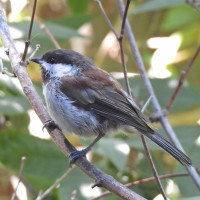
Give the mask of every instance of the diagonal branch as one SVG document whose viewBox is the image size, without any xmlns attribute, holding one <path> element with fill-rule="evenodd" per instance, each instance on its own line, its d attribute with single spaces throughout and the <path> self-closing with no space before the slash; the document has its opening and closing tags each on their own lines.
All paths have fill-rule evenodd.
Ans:
<svg viewBox="0 0 200 200">
<path fill-rule="evenodd" d="M 194 8 L 199 12 L 200 12 L 200 3 L 196 0 L 185 0 L 185 2 L 192 6 Z"/>
<path fill-rule="evenodd" d="M 15 47 L 13 39 L 11 37 L 8 27 L 1 4 L 0 5 L 0 36 L 4 47 L 9 49 L 9 57 L 13 71 L 16 75 L 19 80 L 23 90 L 26 96 L 32 107 L 43 123 L 43 124 L 50 119 L 50 117 L 42 103 L 41 99 L 37 93 L 28 75 L 25 67 L 21 61 L 19 54 Z M 75 164 L 85 173 L 90 177 L 96 181 L 96 185 L 101 186 L 110 191 L 119 197 L 123 199 L 136 200 L 142 200 L 146 199 L 131 190 L 127 188 L 123 185 L 110 176 L 104 173 L 95 167 L 89 162 L 88 162 L 86 158 L 81 157 L 76 160 Z M 53 140 L 61 151 L 65 154 L 66 157 L 69 157 L 70 153 L 76 149 L 69 142 L 65 137 L 61 131 L 57 128 L 53 129 L 49 126 L 47 129 Z"/>
</svg>

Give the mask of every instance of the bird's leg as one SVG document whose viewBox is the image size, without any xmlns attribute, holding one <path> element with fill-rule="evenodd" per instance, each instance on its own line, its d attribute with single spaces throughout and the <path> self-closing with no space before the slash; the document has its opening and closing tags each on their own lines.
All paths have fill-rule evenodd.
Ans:
<svg viewBox="0 0 200 200">
<path fill-rule="evenodd" d="M 44 128 L 51 127 L 53 129 L 58 128 L 61 132 L 61 130 L 56 123 L 52 120 L 47 120 L 44 124 L 43 128 L 42 126 L 42 131 L 44 131 Z"/>
<path fill-rule="evenodd" d="M 70 158 L 69 162 L 70 166 L 74 163 L 76 159 L 82 156 L 85 156 L 90 149 L 91 149 L 93 145 L 97 142 L 105 135 L 104 133 L 100 133 L 90 145 L 84 149 L 79 151 L 77 150 L 78 151 L 74 151 L 70 154 Z"/>
</svg>

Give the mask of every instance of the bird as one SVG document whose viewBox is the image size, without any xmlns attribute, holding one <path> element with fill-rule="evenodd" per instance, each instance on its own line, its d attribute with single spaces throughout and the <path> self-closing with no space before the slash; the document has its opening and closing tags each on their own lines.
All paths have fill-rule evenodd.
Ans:
<svg viewBox="0 0 200 200">
<path fill-rule="evenodd" d="M 104 135 L 121 130 L 131 133 L 135 133 L 136 132 L 143 135 L 151 140 L 172 156 L 184 166 L 190 166 L 192 163 L 189 157 L 185 155 L 182 151 L 177 148 L 150 127 L 149 121 L 140 110 L 139 108 L 130 95 L 124 90 L 120 84 L 112 75 L 96 66 L 91 59 L 77 52 L 66 49 L 56 49 L 47 52 L 40 57 L 31 58 L 31 61 L 40 65 L 42 72 L 43 93 L 45 98 L 47 109 L 54 123 L 63 131 L 69 133 L 73 133 L 81 137 L 90 138 L 95 138 L 89 146 L 80 151 L 76 150 L 70 154 L 70 163 L 74 163 L 80 156 L 85 156 L 95 143 L 101 139 Z M 112 149 L 112 143 L 110 147 Z"/>
</svg>

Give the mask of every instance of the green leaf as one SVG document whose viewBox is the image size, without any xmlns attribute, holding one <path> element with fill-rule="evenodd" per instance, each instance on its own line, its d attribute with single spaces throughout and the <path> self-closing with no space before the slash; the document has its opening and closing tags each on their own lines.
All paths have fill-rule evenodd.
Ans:
<svg viewBox="0 0 200 200">
<path fill-rule="evenodd" d="M 106 157 L 111 160 L 116 167 L 121 171 L 123 171 L 125 168 L 126 163 L 127 159 L 128 152 L 122 150 L 127 150 L 124 148 L 128 148 L 128 145 L 123 140 L 115 138 L 103 138 L 96 144 L 95 148 L 95 152 L 96 152 L 101 155 Z"/>
<path fill-rule="evenodd" d="M 50 22 L 45 22 L 45 23 L 47 27 L 55 38 L 62 39 L 67 39 L 73 37 L 84 37 L 81 35 L 75 30 L 69 27 L 60 25 L 59 24 L 55 24 Z M 46 33 L 45 36 L 46 38 Z"/>
<path fill-rule="evenodd" d="M 11 124 L 11 126 L 9 126 L 9 130 L 17 130 L 19 132 L 28 132 L 28 126 L 30 122 L 29 116 L 27 112 L 23 112 L 25 113 L 13 115 L 9 116 L 9 120 Z"/>
<path fill-rule="evenodd" d="M 74 169 L 69 175 L 61 184 L 58 190 L 59 199 L 62 200 L 71 199 L 72 193 L 75 189 L 77 193 L 77 199 L 88 199 L 88 197 L 93 197 L 95 196 L 91 194 L 94 193 L 95 195 L 95 191 L 99 191 L 100 189 L 97 187 L 96 187 L 92 189 L 91 187 L 93 184 L 93 180 L 92 180 L 86 175 L 81 171 L 78 169 Z"/>
<path fill-rule="evenodd" d="M 132 147 L 138 149 L 141 151 L 142 150 L 144 150 L 144 147 L 140 136 L 139 135 L 135 135 L 131 137 L 128 137 L 126 140 L 126 142 Z M 154 143 L 148 139 L 146 141 L 150 150 L 158 151 L 162 151 L 162 149 Z"/>
<path fill-rule="evenodd" d="M 185 83 L 179 92 L 170 111 L 171 112 L 175 112 L 185 110 L 192 107 L 200 105 L 200 91 L 194 88 L 185 82 Z M 168 78 L 170 79 L 152 79 L 151 82 L 156 95 L 159 101 L 159 102 L 163 108 L 166 107 L 166 106 L 170 99 L 178 82 L 178 79 Z M 134 94 L 139 100 L 143 100 L 143 102 L 147 102 L 148 96 L 143 84 L 140 78 L 133 78 L 135 79 L 130 79 L 130 85 L 133 90 Z M 120 80 L 120 82 L 124 87 L 125 88 L 124 80 Z"/>
<path fill-rule="evenodd" d="M 0 80 L 0 113 L 6 115 L 16 115 L 21 114 L 25 112 L 29 109 L 30 109 L 30 105 L 28 101 L 24 95 L 23 94 L 19 87 L 19 82 L 15 80 L 12 79 L 14 78 L 9 78 L 5 76 L 1 75 L 2 76 Z"/>
<path fill-rule="evenodd" d="M 87 0 L 68 0 L 68 4 L 73 12 L 74 13 L 76 14 L 85 13 L 87 9 L 89 1 Z"/>
<path fill-rule="evenodd" d="M 200 146 L 199 142 L 197 142 L 200 135 L 200 126 L 175 126 L 173 128 L 183 147 L 186 152 L 187 155 L 191 158 L 192 162 L 195 167 L 199 167 L 200 165 L 199 153 L 200 151 Z"/>
<path fill-rule="evenodd" d="M 193 197 L 183 198 L 177 199 L 180 200 L 199 200 L 200 198 L 200 196 L 195 196 Z"/>
<path fill-rule="evenodd" d="M 189 200 L 192 199 L 194 198 L 192 197 L 195 197 L 199 195 L 199 191 L 194 182 L 190 176 L 185 176 L 187 177 L 181 177 L 172 179 L 176 182 L 176 183 L 182 196 L 186 198 L 188 197 Z M 174 171 L 174 173 L 184 173 L 186 172 L 185 168 L 181 168 L 183 167 L 179 165 L 177 165 Z"/>
<path fill-rule="evenodd" d="M 13 131 L 7 132 L 2 131 L 0 135 L 0 144 L 1 148 L 0 155 L 1 163 L 7 168 L 13 170 L 18 173 L 20 168 L 21 157 L 26 155 L 26 160 L 25 167 L 23 175 L 27 179 L 39 190 L 44 189 L 48 187 L 53 183 L 55 179 L 62 175 L 69 167 L 68 160 L 56 146 L 52 141 L 48 141 L 39 139 L 22 132 Z"/>
<path fill-rule="evenodd" d="M 187 25 L 195 25 L 194 22 L 197 22 L 196 26 L 197 25 L 199 24 L 200 17 L 199 13 L 194 10 L 195 9 L 187 5 L 182 5 L 182 6 L 174 8 L 170 10 L 166 13 L 166 17 L 164 19 L 161 25 L 161 29 L 165 31 L 172 31 L 182 28 L 180 27 L 184 27 Z M 176 20 L 174 19 L 178 19 L 181 15 L 181 20 Z M 183 13 L 188 13 L 184 15 Z M 184 40 L 183 41 L 184 43 Z"/>
<path fill-rule="evenodd" d="M 20 114 L 25 113 L 29 108 L 30 110 L 30 105 L 28 101 L 24 95 L 20 87 L 19 82 L 15 79 L 8 77 L 4 75 L 0 75 L 0 114 L 5 114 L 3 115 L 11 116 Z"/>
<path fill-rule="evenodd" d="M 185 3 L 185 0 L 166 0 L 168 1 L 164 0 L 150 0 L 152 1 L 148 1 L 140 5 L 134 9 L 131 13 L 132 14 L 137 14 L 146 12 L 150 11 L 159 10 L 172 7 L 180 5 Z"/>
<path fill-rule="evenodd" d="M 69 27 L 60 25 L 59 24 L 55 24 L 50 22 L 43 22 L 49 30 L 53 36 L 57 39 L 67 39 L 73 37 L 81 37 L 81 35 L 75 30 Z M 9 26 L 14 28 L 22 33 L 22 37 L 20 38 L 26 38 L 28 34 L 30 22 L 26 21 L 18 23 L 9 23 Z M 46 33 L 42 30 L 41 29 L 38 24 L 35 23 L 33 27 L 32 34 L 32 39 L 36 37 L 38 38 L 42 38 L 44 39 L 48 37 Z"/>
<path fill-rule="evenodd" d="M 73 29 L 77 29 L 85 23 L 89 22 L 95 18 L 97 17 L 94 15 L 81 14 L 78 14 L 70 16 L 67 17 L 57 18 L 51 21 L 54 23 L 67 26 L 73 28 Z"/>
<path fill-rule="evenodd" d="M 14 96 L 8 95 L 1 98 L 0 96 L 0 113 L 6 115 L 14 115 L 26 112 L 29 108 L 30 110 L 30 105 L 26 98 L 23 96 Z"/>
<path fill-rule="evenodd" d="M 12 95 L 16 95 L 18 96 L 23 94 L 24 93 L 20 90 L 19 85 L 19 84 L 18 80 L 12 78 L 5 75 L 0 74 L 0 91 L 4 93 L 8 93 Z"/>
</svg>

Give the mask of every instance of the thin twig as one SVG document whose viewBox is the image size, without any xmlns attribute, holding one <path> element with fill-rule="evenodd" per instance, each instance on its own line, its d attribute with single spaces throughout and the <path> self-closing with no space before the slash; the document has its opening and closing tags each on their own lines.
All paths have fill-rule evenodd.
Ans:
<svg viewBox="0 0 200 200">
<path fill-rule="evenodd" d="M 124 56 L 124 49 L 123 44 L 124 34 L 125 22 L 127 17 L 128 9 L 130 4 L 130 0 L 127 0 L 127 1 L 124 13 L 122 19 L 122 23 L 121 27 L 120 36 L 117 37 L 120 47 L 120 52 L 122 65 L 125 79 L 127 91 L 130 96 L 131 96 L 131 91 L 129 81 L 128 82 L 127 69 L 126 64 Z"/>
<path fill-rule="evenodd" d="M 135 57 L 136 62 L 142 78 L 144 85 L 149 96 L 152 96 L 152 104 L 157 116 L 160 116 L 160 122 L 168 136 L 176 147 L 183 151 L 184 151 L 180 143 L 167 118 L 164 116 L 163 111 L 155 95 L 153 88 L 149 79 L 147 76 L 143 62 L 142 58 L 140 53 L 132 30 L 130 24 L 127 19 L 125 26 L 126 32 L 131 48 L 132 52 Z M 200 179 L 198 174 L 194 166 L 188 166 L 186 167 L 192 178 L 197 186 L 197 187 L 200 191 Z M 124 10 L 124 5 L 122 0 L 116 0 L 118 1 L 119 9 L 120 7 L 121 16 L 123 16 Z"/>
<path fill-rule="evenodd" d="M 5 74 L 10 77 L 15 77 L 17 76 L 13 73 L 9 72 L 7 68 L 3 66 L 3 63 L 1 57 L 0 60 L 0 67 L 2 74 Z"/>
<path fill-rule="evenodd" d="M 107 15 L 101 3 L 101 0 L 95 0 L 95 1 L 97 4 L 105 19 L 111 30 L 114 34 L 117 39 L 119 37 L 118 34 L 114 28 L 111 22 L 107 16 Z"/>
<path fill-rule="evenodd" d="M 162 115 L 159 115 L 159 113 L 155 113 L 149 117 L 149 119 L 152 123 L 156 122 L 160 122 L 161 117 L 163 116 L 167 116 L 168 114 L 167 110 L 165 108 L 162 112 Z"/>
<path fill-rule="evenodd" d="M 152 98 L 152 96 L 150 96 L 142 108 L 141 110 L 142 114 L 146 109 L 150 102 Z"/>
<path fill-rule="evenodd" d="M 35 49 L 26 61 L 25 65 L 27 65 L 31 62 L 30 61 L 35 55 L 39 50 L 40 48 L 40 44 L 37 44 Z"/>
<path fill-rule="evenodd" d="M 129 95 L 131 94 L 130 89 L 129 82 L 127 77 L 127 73 L 124 58 L 123 41 L 124 30 L 126 21 L 126 16 L 128 11 L 128 7 L 130 2 L 131 1 L 127 0 L 127 2 L 124 10 L 122 16 L 122 20 L 121 33 L 119 39 L 118 39 L 119 41 L 121 53 L 121 58 L 124 71 L 125 78 L 127 86 L 127 88 Z M 142 134 L 141 136 L 142 141 L 148 160 L 150 165 L 153 173 L 156 179 L 157 184 L 160 191 L 164 199 L 167 200 L 167 198 L 163 188 L 160 180 L 155 166 L 153 161 L 149 150 L 144 136 Z"/>
<path fill-rule="evenodd" d="M 146 154 L 148 159 L 153 173 L 158 186 L 161 193 L 164 199 L 167 200 L 167 198 L 162 185 L 157 171 L 155 166 L 151 155 L 149 151 L 148 146 L 145 139 L 144 135 L 141 135 L 142 142 L 145 149 Z M 151 95 L 142 109 L 141 112 L 143 112 L 149 103 L 152 97 Z"/>
<path fill-rule="evenodd" d="M 131 97 L 131 92 L 130 85 L 128 79 L 127 72 L 127 68 L 125 63 L 124 52 L 123 42 L 121 38 L 121 36 L 119 40 L 118 39 L 120 48 L 121 61 L 123 69 L 126 86 L 127 92 Z"/>
<path fill-rule="evenodd" d="M 61 177 L 57 179 L 53 185 L 48 188 L 45 192 L 39 194 L 37 198 L 35 199 L 37 200 L 41 200 L 45 198 L 49 193 L 50 195 L 50 192 L 60 184 L 72 171 L 75 167 L 73 166 L 67 170 Z"/>
<path fill-rule="evenodd" d="M 71 195 L 70 200 L 78 200 L 77 195 L 77 190 L 74 190 Z"/>
<path fill-rule="evenodd" d="M 134 186 L 138 185 L 137 186 L 142 184 L 147 183 L 154 181 L 155 181 L 155 177 L 148 177 L 150 178 L 146 178 L 141 180 L 135 181 L 131 183 L 125 184 L 126 187 L 130 187 Z M 186 173 L 180 173 L 176 174 L 172 174 L 160 175 L 159 178 L 160 179 L 172 178 L 179 177 L 187 176 L 190 174 Z M 101 198 L 109 195 L 112 194 L 111 192 L 107 191 L 103 193 L 97 197 L 90 199 L 88 200 L 96 200 L 101 199 Z"/>
<path fill-rule="evenodd" d="M 194 62 L 197 58 L 200 52 L 200 47 L 199 45 L 194 55 L 187 66 L 185 70 L 181 72 L 180 78 L 177 86 L 173 94 L 172 95 L 168 104 L 166 107 L 166 111 L 169 112 L 170 108 L 171 108 L 176 97 L 180 89 L 183 84 L 185 79 L 189 72 Z"/>
<path fill-rule="evenodd" d="M 124 73 L 124 76 L 126 84 L 128 94 L 131 96 L 131 92 L 129 83 L 127 75 L 127 70 L 124 57 L 123 40 L 124 36 L 124 32 L 126 21 L 128 10 L 130 4 L 130 0 L 127 0 L 126 6 L 121 15 L 122 15 L 122 23 L 120 33 L 120 35 L 118 35 L 111 23 L 106 13 L 105 12 L 103 7 L 100 1 L 100 0 L 95 1 L 97 2 L 100 9 L 103 14 L 104 17 L 109 26 L 117 38 L 118 42 L 119 42 L 121 59 L 122 64 Z M 151 167 L 152 167 L 152 171 L 155 176 L 157 180 L 158 186 L 160 190 L 163 195 L 163 196 L 166 200 L 166 197 L 160 181 L 157 174 L 155 166 L 152 159 L 150 155 L 149 149 L 148 148 L 144 137 L 142 136 L 141 136 L 146 153 L 149 162 Z"/>
<path fill-rule="evenodd" d="M 151 95 L 143 106 L 141 110 L 142 114 L 143 113 L 145 112 L 148 105 L 149 105 L 152 98 L 152 97 Z M 152 122 L 150 119 L 147 119 L 147 123 L 148 121 L 156 130 L 157 128 Z"/>
<path fill-rule="evenodd" d="M 56 40 L 54 36 L 53 36 L 49 30 L 45 25 L 46 24 L 41 23 L 41 22 L 37 16 L 38 15 L 35 15 L 35 19 L 39 25 L 41 29 L 45 32 L 52 42 L 57 49 L 61 49 L 60 45 L 59 44 Z M 29 2 L 28 2 L 26 6 L 27 6 L 28 9 L 31 13 L 31 6 Z"/>
<path fill-rule="evenodd" d="M 17 191 L 18 188 L 22 178 L 22 176 L 24 169 L 26 158 L 27 157 L 22 157 L 21 160 L 20 172 L 18 178 L 19 178 L 18 181 L 17 185 L 13 194 L 11 198 L 11 200 L 15 200 Z"/>
<path fill-rule="evenodd" d="M 30 41 L 32 30 L 34 18 L 35 12 L 36 10 L 37 0 L 34 0 L 33 10 L 32 13 L 30 25 L 29 30 L 28 37 L 26 41 L 25 42 L 25 47 L 24 52 L 22 58 L 22 62 L 24 62 L 27 54 L 29 45 L 30 45 Z"/>
<path fill-rule="evenodd" d="M 127 70 L 125 62 L 124 53 L 123 44 L 124 32 L 125 22 L 127 15 L 128 10 L 130 2 L 130 0 L 127 0 L 126 9 L 123 16 L 121 28 L 120 33 L 120 35 L 118 34 L 113 26 L 106 13 L 101 3 L 101 0 L 95 0 L 106 21 L 111 30 L 114 34 L 119 43 L 120 49 L 121 62 L 123 67 L 124 76 L 127 90 L 128 94 L 131 96 L 130 84 L 129 83 L 127 75 Z"/>
<path fill-rule="evenodd" d="M 5 74 L 10 77 L 15 77 L 17 76 L 13 73 L 9 72 L 7 68 L 5 67 L 3 67 L 2 74 Z"/>
<path fill-rule="evenodd" d="M 185 0 L 186 2 L 187 3 L 197 10 L 199 13 L 200 11 L 200 3 L 195 0 Z"/>
<path fill-rule="evenodd" d="M 144 135 L 141 135 L 143 145 L 145 149 L 145 151 L 147 155 L 147 157 L 149 161 L 153 174 L 157 183 L 157 187 L 158 186 L 161 193 L 164 199 L 167 200 L 167 197 L 165 193 L 161 182 L 157 171 L 155 166 L 151 155 L 148 148 Z"/>
<path fill-rule="evenodd" d="M 122 19 L 122 22 L 120 34 L 120 38 L 122 38 L 123 40 L 124 34 L 125 24 L 127 17 L 128 9 L 130 4 L 130 0 L 127 0 L 127 1 L 124 12 Z"/>
</svg>

